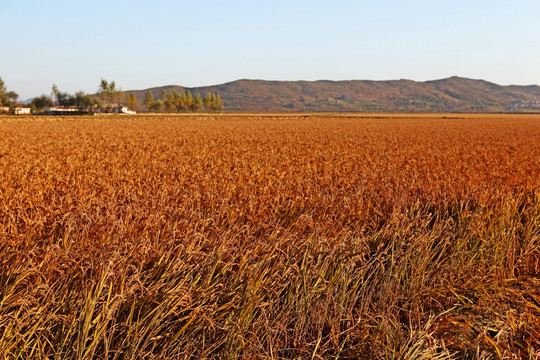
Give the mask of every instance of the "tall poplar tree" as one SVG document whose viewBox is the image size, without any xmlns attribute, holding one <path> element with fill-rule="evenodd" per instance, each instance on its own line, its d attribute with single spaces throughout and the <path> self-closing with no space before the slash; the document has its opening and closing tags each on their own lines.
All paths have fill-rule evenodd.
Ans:
<svg viewBox="0 0 540 360">
<path fill-rule="evenodd" d="M 155 101 L 153 95 L 150 90 L 147 90 L 147 92 L 145 94 L 144 104 L 146 108 L 148 111 L 152 111 L 153 105 Z"/>
<path fill-rule="evenodd" d="M 127 106 L 133 110 L 137 110 L 138 108 L 138 102 L 136 96 L 132 93 L 130 93 L 127 97 Z"/>
</svg>

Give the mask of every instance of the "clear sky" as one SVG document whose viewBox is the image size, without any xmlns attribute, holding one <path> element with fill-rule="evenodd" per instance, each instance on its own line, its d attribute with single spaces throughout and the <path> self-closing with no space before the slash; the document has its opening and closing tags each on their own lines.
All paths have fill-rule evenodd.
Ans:
<svg viewBox="0 0 540 360">
<path fill-rule="evenodd" d="M 63 91 L 95 92 L 101 78 L 113 80 L 125 90 L 167 85 L 199 86 L 217 84 L 244 78 L 274 80 L 361 79 L 384 80 L 405 78 L 420 81 L 443 78 L 455 75 L 491 81 L 500 84 L 540 84 L 540 0 L 444 0 L 364 0 L 354 1 L 284 0 L 262 1 L 250 0 L 131 1 L 0 0 L 0 26 L 3 35 L 0 44 L 0 75 L 9 89 L 18 92 L 23 99 L 50 92 L 53 82 Z"/>
</svg>

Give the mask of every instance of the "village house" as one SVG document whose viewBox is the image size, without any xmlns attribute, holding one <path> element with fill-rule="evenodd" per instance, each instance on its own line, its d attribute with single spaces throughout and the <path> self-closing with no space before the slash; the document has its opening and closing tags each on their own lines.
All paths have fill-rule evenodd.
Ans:
<svg viewBox="0 0 540 360">
<path fill-rule="evenodd" d="M 31 108 L 27 106 L 24 104 L 16 104 L 12 111 L 9 106 L 0 106 L 0 113 L 11 113 L 17 115 L 24 115 L 31 114 Z"/>
<path fill-rule="evenodd" d="M 119 105 L 120 106 L 110 107 L 102 109 L 96 108 L 91 111 L 95 114 L 136 114 L 136 111 L 129 110 L 129 108 L 125 106 Z"/>
<path fill-rule="evenodd" d="M 50 115 L 76 115 L 88 113 L 87 111 L 82 111 L 79 107 L 75 106 L 50 106 L 52 107 L 47 107 L 43 109 L 43 111 L 39 114 Z"/>
<path fill-rule="evenodd" d="M 26 106 L 16 106 L 14 109 L 14 114 L 17 115 L 27 115 L 31 114 L 31 108 Z"/>
<path fill-rule="evenodd" d="M 92 108 L 82 108 L 75 106 L 52 106 L 44 109 L 40 114 L 47 115 L 67 115 L 100 114 L 136 114 L 136 112 L 128 109 L 128 107 L 124 106 L 107 107 L 102 109 L 96 107 Z"/>
</svg>

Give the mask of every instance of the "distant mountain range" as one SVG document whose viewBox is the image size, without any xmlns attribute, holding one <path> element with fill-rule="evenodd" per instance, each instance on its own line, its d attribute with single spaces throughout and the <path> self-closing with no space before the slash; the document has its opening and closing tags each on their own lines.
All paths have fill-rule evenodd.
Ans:
<svg viewBox="0 0 540 360">
<path fill-rule="evenodd" d="M 409 80 L 375 81 L 362 80 L 336 81 L 323 80 L 317 81 L 286 81 L 240 80 L 219 85 L 191 88 L 173 85 L 140 90 L 126 91 L 126 95 L 134 92 L 140 105 L 143 103 L 145 92 L 150 89 L 156 99 L 161 97 L 163 90 L 184 92 L 186 90 L 203 95 L 207 93 L 219 93 L 227 111 L 264 111 L 317 112 L 321 111 L 338 112 L 354 111 L 413 112 L 531 112 L 540 111 L 540 86 L 535 85 L 525 86 L 503 86 L 482 80 L 476 80 L 458 77 L 453 77 L 439 80 L 420 82 Z"/>
</svg>

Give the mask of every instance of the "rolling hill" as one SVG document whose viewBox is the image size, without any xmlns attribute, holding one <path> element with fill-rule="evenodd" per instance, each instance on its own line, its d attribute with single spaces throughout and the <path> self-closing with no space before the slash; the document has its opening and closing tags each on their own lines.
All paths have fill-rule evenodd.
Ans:
<svg viewBox="0 0 540 360">
<path fill-rule="evenodd" d="M 285 81 L 239 80 L 219 85 L 193 88 L 172 85 L 141 90 L 126 91 L 126 95 L 133 92 L 141 105 L 146 91 L 150 90 L 156 99 L 161 97 L 162 91 L 182 91 L 189 90 L 193 93 L 219 93 L 225 104 L 225 111 L 289 111 L 293 112 L 346 111 L 434 112 L 525 112 L 540 111 L 540 86 L 503 86 L 482 80 L 476 80 L 458 77 L 452 77 L 439 80 L 420 82 L 409 80 L 374 81 L 364 80 L 336 81 L 323 80 L 315 81 Z"/>
</svg>

